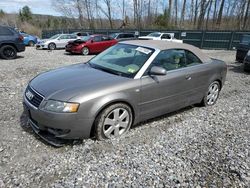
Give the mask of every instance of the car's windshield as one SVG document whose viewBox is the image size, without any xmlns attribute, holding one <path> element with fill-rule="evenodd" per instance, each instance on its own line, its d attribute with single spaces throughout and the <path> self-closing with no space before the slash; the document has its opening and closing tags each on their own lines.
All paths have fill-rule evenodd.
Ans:
<svg viewBox="0 0 250 188">
<path fill-rule="evenodd" d="M 53 36 L 49 39 L 55 39 L 59 37 L 61 35 L 59 34 Z"/>
<path fill-rule="evenodd" d="M 114 38 L 116 38 L 118 34 L 117 33 L 113 33 L 109 35 L 109 37 Z"/>
<path fill-rule="evenodd" d="M 87 41 L 92 37 L 90 36 L 82 36 L 81 39 L 81 41 Z"/>
<path fill-rule="evenodd" d="M 161 33 L 155 32 L 153 33 L 151 33 L 147 36 L 154 37 L 160 37 Z"/>
<path fill-rule="evenodd" d="M 121 44 L 117 44 L 98 55 L 89 61 L 90 66 L 94 68 L 114 74 L 126 77 L 133 78 L 152 54 L 154 50 L 149 48 L 137 46 L 135 45 Z"/>
<path fill-rule="evenodd" d="M 243 44 L 248 44 L 246 45 L 250 44 L 250 35 L 243 35 L 242 39 L 241 40 L 242 45 Z"/>
</svg>

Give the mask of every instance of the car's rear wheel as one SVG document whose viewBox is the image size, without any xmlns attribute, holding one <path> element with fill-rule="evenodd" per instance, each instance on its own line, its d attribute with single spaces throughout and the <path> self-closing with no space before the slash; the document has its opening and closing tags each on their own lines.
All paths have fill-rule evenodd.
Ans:
<svg viewBox="0 0 250 188">
<path fill-rule="evenodd" d="M 0 49 L 0 56 L 5 59 L 15 59 L 17 55 L 17 51 L 13 46 L 9 45 L 4 45 L 6 46 L 2 46 Z"/>
<path fill-rule="evenodd" d="M 34 41 L 29 41 L 28 45 L 32 47 L 36 44 L 35 43 Z"/>
<path fill-rule="evenodd" d="M 128 105 L 122 103 L 119 103 L 112 105 L 103 110 L 98 116 L 96 120 L 95 127 L 96 125 L 95 133 L 96 139 L 101 140 L 115 138 L 119 137 L 125 134 L 130 128 L 132 123 L 133 117 L 133 115 L 131 109 Z"/>
<path fill-rule="evenodd" d="M 202 102 L 204 106 L 211 106 L 215 104 L 219 96 L 220 90 L 220 83 L 217 81 L 215 81 L 211 83 L 208 88 L 208 91 L 207 91 L 205 96 L 204 97 Z"/>
<path fill-rule="evenodd" d="M 56 48 L 56 44 L 55 43 L 51 43 L 48 45 L 48 49 L 51 50 L 55 50 Z"/>
<path fill-rule="evenodd" d="M 82 52 L 83 55 L 88 55 L 89 53 L 89 49 L 87 47 L 83 47 Z"/>
</svg>

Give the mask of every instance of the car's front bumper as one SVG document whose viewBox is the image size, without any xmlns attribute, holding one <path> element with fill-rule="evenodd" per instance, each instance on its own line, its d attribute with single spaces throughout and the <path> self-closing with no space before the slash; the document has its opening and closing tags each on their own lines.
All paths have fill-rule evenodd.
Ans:
<svg viewBox="0 0 250 188">
<path fill-rule="evenodd" d="M 27 100 L 24 95 L 23 100 L 24 111 L 27 115 L 31 126 L 36 133 L 46 141 L 56 146 L 55 140 L 68 139 L 77 139 L 88 138 L 90 137 L 92 125 L 94 120 L 93 119 L 83 118 L 77 113 L 57 113 L 45 111 L 35 107 Z"/>
<path fill-rule="evenodd" d="M 48 47 L 48 45 L 43 43 L 38 44 L 40 43 L 38 43 L 34 46 L 36 46 L 36 49 L 47 49 Z"/>
</svg>

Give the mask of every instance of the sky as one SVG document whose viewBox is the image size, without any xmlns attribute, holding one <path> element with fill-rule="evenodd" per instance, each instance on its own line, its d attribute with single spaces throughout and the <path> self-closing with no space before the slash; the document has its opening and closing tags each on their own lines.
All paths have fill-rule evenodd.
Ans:
<svg viewBox="0 0 250 188">
<path fill-rule="evenodd" d="M 61 14 L 57 12 L 56 12 L 51 5 L 51 0 L 0 0 L 0 9 L 8 13 L 17 13 L 22 7 L 26 5 L 30 7 L 32 12 L 35 14 L 39 14 L 52 15 L 58 16 Z"/>
</svg>

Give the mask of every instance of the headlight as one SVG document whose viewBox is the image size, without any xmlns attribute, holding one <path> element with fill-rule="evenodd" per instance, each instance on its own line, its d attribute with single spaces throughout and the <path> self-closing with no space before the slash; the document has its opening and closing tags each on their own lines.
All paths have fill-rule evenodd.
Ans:
<svg viewBox="0 0 250 188">
<path fill-rule="evenodd" d="M 48 100 L 46 104 L 45 105 L 44 109 L 48 111 L 56 112 L 63 113 L 61 112 L 69 113 L 73 113 L 78 111 L 79 105 L 78 103 L 70 103 L 58 101 L 52 100 Z"/>
<path fill-rule="evenodd" d="M 250 55 L 250 49 L 247 54 L 249 57 Z"/>
</svg>

